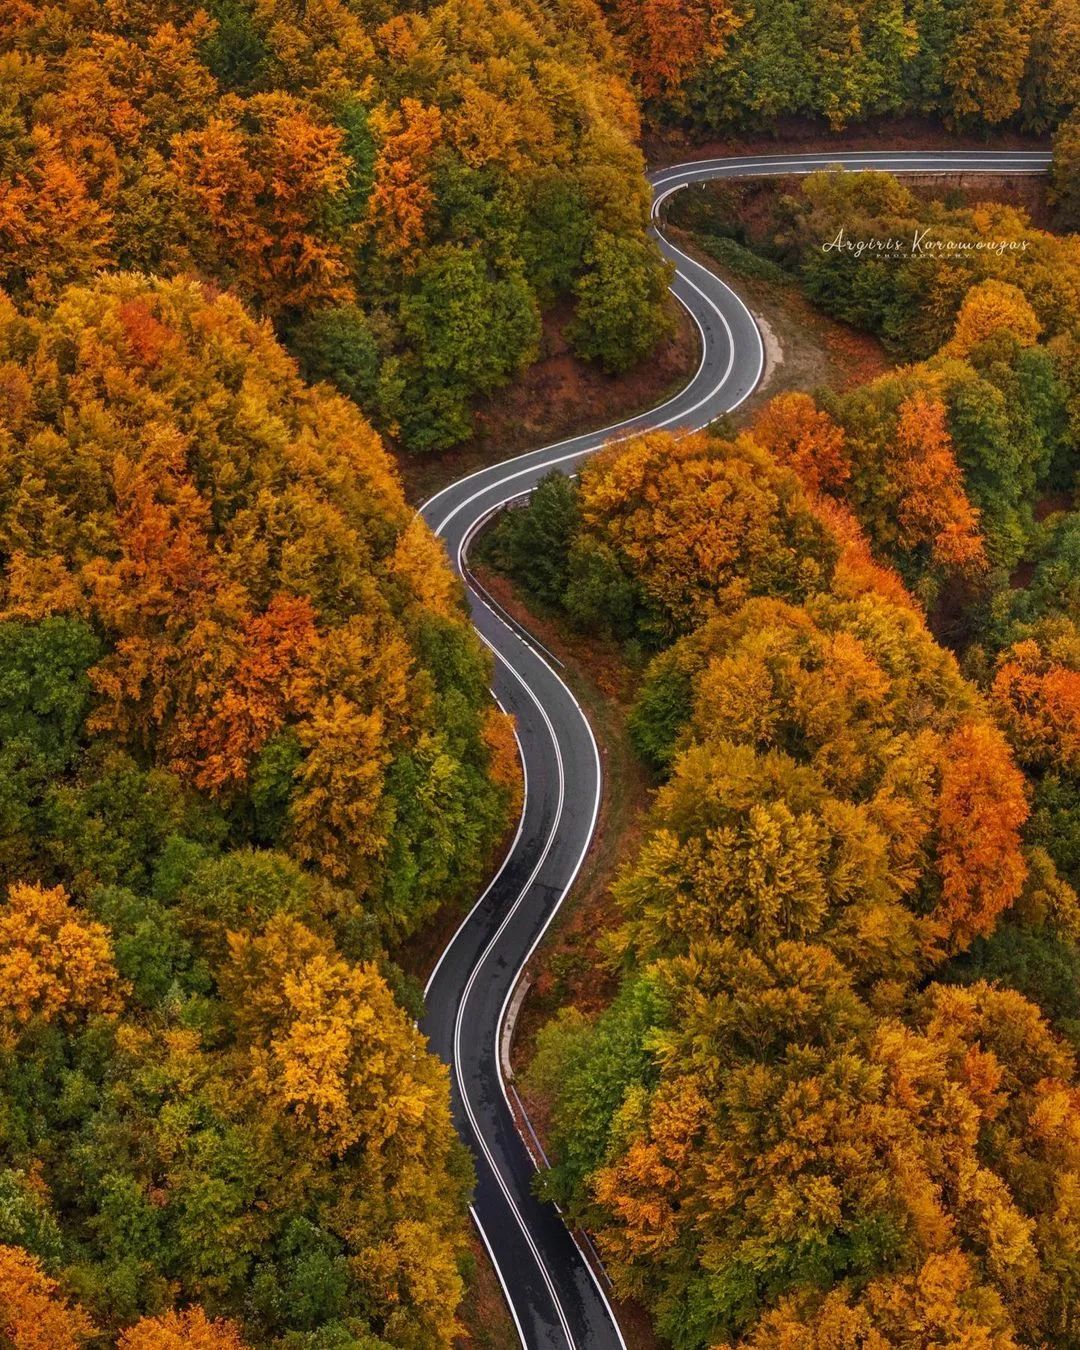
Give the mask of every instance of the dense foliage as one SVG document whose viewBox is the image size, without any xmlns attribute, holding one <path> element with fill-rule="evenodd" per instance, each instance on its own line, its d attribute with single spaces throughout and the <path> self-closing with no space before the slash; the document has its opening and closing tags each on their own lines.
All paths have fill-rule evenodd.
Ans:
<svg viewBox="0 0 1080 1350">
<path fill-rule="evenodd" d="M 82 2 L 57 8 L 13 1 L 0 7 L 3 148 L 0 152 L 0 283 L 18 300 L 54 300 L 62 286 L 108 266 L 162 274 L 193 273 L 227 286 L 287 335 L 311 377 L 330 378 L 417 450 L 448 445 L 468 434 L 470 396 L 490 390 L 534 357 L 539 333 L 539 308 L 561 293 L 580 297 L 573 335 L 579 350 L 618 370 L 647 350 L 665 325 L 663 267 L 644 237 L 649 197 L 636 147 L 637 113 L 600 14 L 589 1 L 451 0 L 439 5 L 170 0 L 165 4 Z"/>
<path fill-rule="evenodd" d="M 502 725 L 486 708 L 487 672 L 439 549 L 407 507 L 379 441 L 349 402 L 302 385 L 289 358 L 232 298 L 209 300 L 194 283 L 113 279 L 90 289 L 72 289 L 42 318 L 21 318 L 9 305 L 0 316 L 4 436 L 0 458 L 0 602 L 7 621 L 24 625 L 0 644 L 29 685 L 10 685 L 10 818 L 0 829 L 12 867 L 20 844 L 40 833 L 34 812 L 41 790 L 54 791 L 71 757 L 50 744 L 34 755 L 21 750 L 16 718 L 43 698 L 31 683 L 59 663 L 82 681 L 88 733 L 213 798 L 243 838 L 277 847 L 348 885 L 389 933 L 405 934 L 449 895 L 470 891 L 501 820 L 500 791 L 485 779 L 491 741 Z M 64 725 L 78 720 L 68 695 Z"/>
<path fill-rule="evenodd" d="M 679 438 L 658 431 L 600 453 L 585 465 L 576 486 L 555 472 L 542 481 L 525 510 L 507 512 L 479 549 L 541 601 L 562 608 L 582 629 L 605 632 L 654 648 L 689 630 L 719 608 L 728 610 L 752 596 L 774 595 L 797 603 L 831 584 L 850 595 L 871 582 L 903 603 L 911 603 L 899 579 L 873 562 L 861 531 L 846 511 L 826 498 L 811 503 L 791 469 L 781 466 L 747 435 L 732 441 L 703 433 Z"/>
<path fill-rule="evenodd" d="M 1058 216 L 1064 228 L 1075 231 L 1080 229 L 1080 110 L 1074 110 L 1058 129 L 1054 139 L 1054 147 L 1052 173 L 1052 199 L 1057 208 Z"/>
<path fill-rule="evenodd" d="M 1023 210 L 991 201 L 962 207 L 920 198 L 891 174 L 822 172 L 810 175 L 787 201 L 787 221 L 777 241 L 782 259 L 797 270 L 811 298 L 827 312 L 878 335 L 900 358 L 927 359 L 945 347 L 964 357 L 999 326 L 1012 326 L 1029 344 L 1041 335 L 1043 342 L 1069 332 L 1076 321 L 1080 260 L 1076 237 L 1035 228 Z M 958 312 L 975 283 L 992 280 L 1015 289 L 1034 311 L 1037 322 L 1017 314 L 1018 298 L 1008 305 L 999 287 L 989 291 L 1000 298 L 995 306 L 984 302 L 969 315 L 961 332 L 953 332 Z M 890 239 L 898 246 L 876 253 Z"/>
<path fill-rule="evenodd" d="M 658 122 L 677 121 L 702 129 L 771 125 L 786 115 L 813 116 L 837 129 L 872 116 L 935 113 L 960 126 L 1014 124 L 1039 132 L 1056 124 L 1077 105 L 1080 88 L 1080 10 L 1075 0 L 997 0 L 923 0 L 911 5 L 879 0 L 842 5 L 825 0 L 786 0 L 769 4 L 740 0 L 603 0 L 615 31 L 623 39 L 650 116 Z"/>
<path fill-rule="evenodd" d="M 633 79 L 653 116 L 710 128 L 810 113 L 836 127 L 877 112 L 943 113 L 952 124 L 1055 129 L 1055 209 L 1076 222 L 1077 1 L 837 6 L 716 0 L 161 0 L 0 1 L 0 1339 L 22 1350 L 432 1349 L 457 1338 L 470 1166 L 451 1129 L 447 1079 L 415 1027 L 421 999 L 390 954 L 442 905 L 473 893 L 517 791 L 513 728 L 488 699 L 489 669 L 439 549 L 409 508 L 368 416 L 412 450 L 441 449 L 469 436 L 471 402 L 509 380 L 537 355 L 542 309 L 565 297 L 572 350 L 614 374 L 644 359 L 667 330 L 666 271 L 650 239 Z M 551 1091 L 556 1162 L 544 1185 L 596 1230 L 620 1289 L 644 1299 L 675 1346 L 1079 1345 L 1080 1109 L 1070 1040 L 1080 1037 L 1080 550 L 1072 460 L 1080 419 L 1079 254 L 1011 211 L 928 208 L 885 178 L 809 181 L 769 259 L 735 254 L 756 276 L 795 266 L 812 297 L 917 363 L 841 399 L 779 398 L 738 438 L 648 436 L 598 458 L 574 485 L 556 475 L 496 530 L 489 554 L 584 629 L 615 634 L 647 668 L 632 722 L 638 748 L 663 779 L 645 841 L 618 884 L 617 1001 L 593 1021 L 568 1012 L 543 1032 L 534 1077 Z M 1029 246 L 879 265 L 818 250 L 842 223 L 850 232 L 936 230 L 973 242 L 1026 237 Z M 920 607 L 966 652 L 966 672 L 931 638 Z"/>
<path fill-rule="evenodd" d="M 446 1070 L 429 1055 L 411 1017 L 417 1000 L 384 951 L 449 898 L 471 894 L 506 814 L 513 730 L 487 699 L 488 670 L 440 551 L 407 507 L 379 439 L 344 397 L 304 385 L 267 327 L 193 282 L 118 277 L 64 291 L 55 306 L 23 316 L 6 300 L 0 313 L 0 1244 L 0 1320 L 15 1345 L 82 1346 L 95 1328 L 127 1347 L 286 1345 L 434 1346 L 453 1340 L 469 1166 L 451 1128 Z"/>
<path fill-rule="evenodd" d="M 897 576 L 873 562 L 857 524 L 818 487 L 807 488 L 752 441 L 654 435 L 612 450 L 583 470 L 579 489 L 545 484 L 538 501 L 563 500 L 564 603 L 570 610 L 585 558 L 599 550 L 633 598 L 625 611 L 642 641 L 660 649 L 647 670 L 633 722 L 640 748 L 664 773 L 644 844 L 614 886 L 624 924 L 606 943 L 622 975 L 616 1002 L 592 1021 L 570 1008 L 542 1031 L 532 1082 L 553 1096 L 554 1161 L 546 1190 L 595 1230 L 619 1290 L 643 1299 L 674 1346 L 825 1346 L 872 1345 L 1080 1343 L 1076 1321 L 1080 1102 L 1072 1053 L 1020 992 L 957 976 L 950 959 L 989 939 L 1010 907 L 1051 910 L 1054 923 L 1076 926 L 1080 904 L 1044 854 L 1029 866 L 1021 836 L 1029 811 L 1024 780 L 985 701 L 933 637 Z M 532 510 L 512 515 L 495 543 L 509 558 Z M 799 404 L 801 431 L 836 446 L 832 429 Z M 841 461 L 821 455 L 818 477 L 840 476 Z M 947 970 L 952 984 L 927 982 Z"/>
<path fill-rule="evenodd" d="M 613 887 L 624 921 L 602 944 L 619 976 L 619 994 L 598 1016 L 567 1008 L 542 1031 L 530 1080 L 551 1101 L 553 1157 L 545 1189 L 595 1231 L 619 1290 L 645 1301 L 661 1334 L 678 1347 L 852 1347 L 1078 1345 L 1080 1098 L 1074 1051 L 1080 1043 L 1080 537 L 1075 521 L 1080 269 L 1076 238 L 1050 236 L 1008 207 L 953 208 L 921 201 L 886 175 L 818 175 L 785 202 L 767 266 L 784 265 L 830 313 L 875 332 L 911 363 L 846 394 L 780 394 L 739 438 L 648 436 L 605 452 L 573 485 L 552 479 L 494 531 L 488 556 L 528 585 L 527 556 L 546 558 L 533 592 L 581 627 L 622 638 L 631 658 L 651 654 L 630 725 L 640 751 L 662 777 L 643 845 Z M 840 237 L 899 240 L 888 258 L 820 245 Z M 930 634 L 922 612 L 962 655 L 964 668 Z M 934 239 L 979 246 L 937 252 Z"/>
<path fill-rule="evenodd" d="M 1034 228 L 1024 212 L 992 203 L 963 208 L 922 200 L 887 174 L 814 174 L 777 205 L 764 245 L 828 313 L 877 335 L 896 356 L 911 363 L 842 395 L 788 395 L 774 401 L 756 421 L 756 438 L 812 488 L 844 502 L 855 512 L 877 552 L 897 567 L 957 646 L 1008 608 L 1016 570 L 1036 564 L 1045 546 L 1047 508 L 1072 494 L 1076 472 L 1073 458 L 1080 430 L 1080 327 L 1080 242 L 1075 235 L 1056 235 Z M 689 224 L 708 206 L 700 200 L 681 208 Z"/>
<path fill-rule="evenodd" d="M 927 606 L 934 625 L 964 656 L 966 667 L 982 684 L 1032 786 L 1033 809 L 1027 837 L 1072 886 L 1080 886 L 1080 607 L 1076 456 L 1080 430 L 1080 240 L 1034 229 L 1020 212 L 994 205 L 960 209 L 925 202 L 885 175 L 813 175 L 787 204 L 775 247 L 818 303 L 840 317 L 876 332 L 902 355 L 923 358 L 841 396 L 791 394 L 775 399 L 756 420 L 754 436 L 809 487 L 854 511 L 878 555 L 890 561 Z M 1075 1032 L 1080 1008 L 1078 931 L 1046 921 L 1045 904 L 1027 911 L 1022 934 L 1010 923 L 976 947 L 957 969 L 963 977 L 997 973 L 1035 997 Z M 905 248 L 885 259 L 823 248 L 843 227 L 848 239 L 898 238 Z M 940 255 L 934 240 L 985 247 Z M 914 254 L 908 244 L 918 234 L 923 252 Z"/>
</svg>

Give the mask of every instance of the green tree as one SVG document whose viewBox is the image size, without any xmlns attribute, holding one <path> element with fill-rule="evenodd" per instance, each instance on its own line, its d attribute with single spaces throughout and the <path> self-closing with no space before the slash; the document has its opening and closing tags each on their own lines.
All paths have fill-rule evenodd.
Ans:
<svg viewBox="0 0 1080 1350">
<path fill-rule="evenodd" d="M 522 227 L 521 246 L 526 276 L 540 300 L 546 302 L 570 290 L 580 270 L 591 228 L 588 206 L 580 186 L 557 172 L 548 172 L 530 186 Z"/>
<path fill-rule="evenodd" d="M 575 350 L 582 356 L 598 360 L 605 370 L 614 374 L 626 371 L 641 361 L 672 328 L 666 301 L 670 270 L 649 242 L 599 231 L 585 250 L 587 269 L 574 286 L 577 302 L 575 316 L 568 334 Z"/>
<path fill-rule="evenodd" d="M 539 312 L 531 289 L 520 275 L 493 276 L 481 255 L 462 246 L 450 245 L 431 251 L 417 269 L 413 287 L 403 297 L 400 308 L 401 328 L 415 354 L 416 370 L 422 372 L 422 384 L 406 387 L 402 421 L 409 443 L 419 448 L 439 448 L 451 443 L 468 431 L 467 401 L 475 392 L 490 392 L 535 356 L 540 332 Z"/>
<path fill-rule="evenodd" d="M 214 34 L 203 44 L 203 55 L 210 70 L 225 88 L 244 89 L 257 85 L 269 57 L 269 52 L 252 7 L 244 0 L 210 0 L 208 11 L 215 22 Z"/>
<path fill-rule="evenodd" d="M 579 515 L 576 485 L 562 473 L 553 470 L 540 481 L 524 508 L 510 509 L 501 517 L 486 550 L 487 556 L 545 604 L 555 606 L 563 601 L 568 579 L 570 551 L 579 527 Z"/>
<path fill-rule="evenodd" d="M 619 1128 L 618 1119 L 656 1078 L 655 1067 L 647 1045 L 648 1032 L 661 1018 L 662 996 L 649 979 L 626 982 L 614 1002 L 592 1022 L 570 1007 L 543 1028 L 529 1072 L 529 1085 L 542 1092 L 553 1093 L 558 1103 L 553 1121 L 553 1141 L 559 1162 L 543 1176 L 544 1193 L 562 1203 L 580 1207 L 587 1178 L 603 1161 Z"/>
<path fill-rule="evenodd" d="M 313 380 L 327 380 L 364 409 L 370 409 L 378 384 L 379 348 L 368 321 L 359 307 L 350 305 L 314 312 L 290 334 L 289 344 L 307 378 Z"/>
<path fill-rule="evenodd" d="M 11 620 L 0 624 L 0 868 L 7 880 L 14 880 L 29 864 L 34 852 L 34 837 L 41 828 L 42 807 L 50 786 L 73 766 L 81 750 L 84 720 L 91 706 L 92 692 L 88 671 L 101 654 L 101 643 L 81 620 L 50 617 L 34 624 Z"/>
</svg>

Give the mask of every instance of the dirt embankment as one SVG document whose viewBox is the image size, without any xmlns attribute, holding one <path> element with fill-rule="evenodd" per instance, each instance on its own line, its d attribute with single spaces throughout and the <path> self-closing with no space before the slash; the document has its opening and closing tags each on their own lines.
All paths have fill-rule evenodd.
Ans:
<svg viewBox="0 0 1080 1350">
<path fill-rule="evenodd" d="M 519 1344 L 518 1336 L 494 1269 L 488 1255 L 474 1229 L 470 1239 L 470 1257 L 465 1273 L 465 1294 L 457 1316 L 463 1330 L 454 1342 L 455 1350 L 506 1350 Z"/>
<path fill-rule="evenodd" d="M 940 201 L 951 207 L 971 208 L 988 201 L 1008 205 L 1024 211 L 1029 217 L 1033 226 L 1042 230 L 1054 230 L 1053 212 L 1048 202 L 1049 180 L 1044 176 L 1016 176 L 989 174 L 949 174 L 945 175 L 905 175 L 904 182 L 919 199 L 926 201 Z"/>
<path fill-rule="evenodd" d="M 892 369 L 895 363 L 881 343 L 871 335 L 822 314 L 802 294 L 796 282 L 778 282 L 742 276 L 710 259 L 694 242 L 692 237 L 677 231 L 669 231 L 681 249 L 699 258 L 740 294 L 758 322 L 766 352 L 766 364 L 762 382 L 733 418 L 735 425 L 743 426 L 751 422 L 763 405 L 778 394 L 790 391 L 812 392 L 827 388 L 841 393 Z"/>
<path fill-rule="evenodd" d="M 666 233 L 681 250 L 702 262 L 737 291 L 752 312 L 761 331 L 766 354 L 765 372 L 757 389 L 731 419 L 737 427 L 751 422 L 762 406 L 779 393 L 796 390 L 810 392 L 827 388 L 841 393 L 893 368 L 893 359 L 876 337 L 823 314 L 803 294 L 796 278 L 775 270 L 772 276 L 751 276 L 719 261 L 709 253 L 707 235 L 668 224 Z M 735 217 L 745 226 L 751 221 L 752 207 Z M 716 219 L 724 218 L 719 210 Z"/>
</svg>

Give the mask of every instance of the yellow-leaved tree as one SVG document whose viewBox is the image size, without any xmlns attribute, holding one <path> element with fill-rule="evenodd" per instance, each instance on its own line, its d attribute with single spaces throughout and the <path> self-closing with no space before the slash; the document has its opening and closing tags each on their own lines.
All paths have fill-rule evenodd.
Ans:
<svg viewBox="0 0 1080 1350">
<path fill-rule="evenodd" d="M 0 1017 L 7 1033 L 20 1031 L 32 1021 L 72 1020 L 92 1013 L 117 1012 L 121 1006 L 123 987 L 115 969 L 108 930 L 73 906 L 63 887 L 50 888 L 17 882 L 9 887 L 6 898 L 0 905 Z"/>
</svg>

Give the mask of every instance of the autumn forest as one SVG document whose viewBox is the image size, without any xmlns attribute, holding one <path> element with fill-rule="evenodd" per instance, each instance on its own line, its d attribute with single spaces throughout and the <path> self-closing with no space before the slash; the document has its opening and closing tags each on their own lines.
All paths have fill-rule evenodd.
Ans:
<svg viewBox="0 0 1080 1350">
<path fill-rule="evenodd" d="M 814 149 L 894 118 L 955 143 L 1052 148 L 1042 208 L 920 192 L 890 174 L 820 172 L 782 182 L 753 236 L 707 191 L 679 194 L 667 211 L 683 247 L 771 279 L 882 354 L 870 378 L 759 395 L 738 414 L 689 435 L 658 429 L 605 447 L 572 479 L 556 471 L 473 546 L 477 559 L 577 652 L 603 650 L 631 691 L 626 735 L 650 798 L 607 888 L 594 961 L 604 1006 L 568 994 L 537 1030 L 522 1086 L 542 1105 L 549 1162 L 535 1186 L 594 1241 L 617 1298 L 648 1330 L 639 1350 L 1010 1350 L 1080 1346 L 1080 228 L 1080 2 L 1072 0 L 368 0 L 0 0 L 0 1342 L 17 1350 L 414 1350 L 514 1344 L 479 1328 L 472 1158 L 454 1130 L 449 1074 L 422 1034 L 424 976 L 511 842 L 525 795 L 514 722 L 491 697 L 493 658 L 471 626 L 464 587 L 404 486 L 410 466 L 476 446 L 477 406 L 537 366 L 552 310 L 565 314 L 566 359 L 626 385 L 678 332 L 668 267 L 651 236 L 647 165 L 798 131 Z M 822 252 L 841 227 L 855 235 L 1010 240 L 1019 247 L 877 260 Z"/>
</svg>

